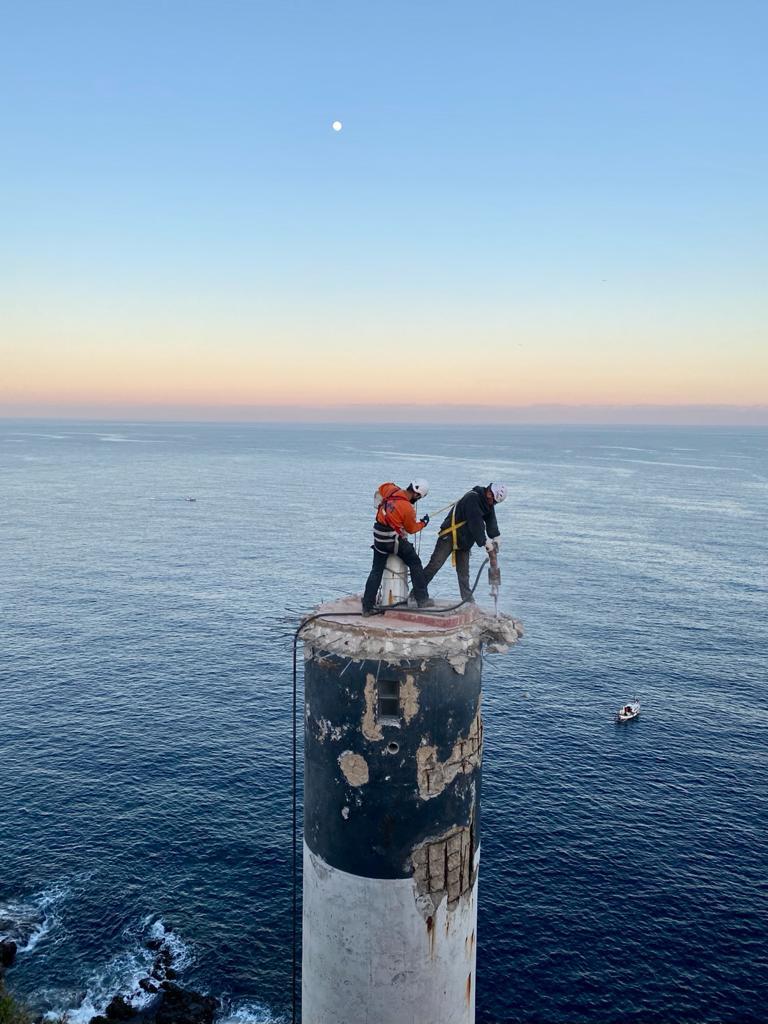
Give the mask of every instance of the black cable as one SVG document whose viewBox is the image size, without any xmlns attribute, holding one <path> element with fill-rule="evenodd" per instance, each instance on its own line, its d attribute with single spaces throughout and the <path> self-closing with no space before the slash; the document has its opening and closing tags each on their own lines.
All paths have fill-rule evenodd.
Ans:
<svg viewBox="0 0 768 1024">
<path fill-rule="evenodd" d="M 296 838 L 297 832 L 297 725 L 296 721 L 297 701 L 297 646 L 299 630 L 294 633 L 293 644 L 293 687 L 292 710 L 292 978 L 291 982 L 292 1000 L 292 1024 L 296 1024 L 297 998 L 297 848 Z"/>
<path fill-rule="evenodd" d="M 457 605 L 441 608 L 407 608 L 407 600 L 380 608 L 381 613 L 391 610 L 408 611 L 414 614 L 442 614 L 459 609 L 468 602 L 462 600 Z M 479 567 L 474 584 L 470 590 L 470 594 L 473 595 L 479 583 L 480 575 L 484 567 L 490 561 L 487 556 Z M 363 614 L 361 613 L 349 613 L 352 614 Z"/>
<path fill-rule="evenodd" d="M 304 619 L 296 629 L 293 635 L 292 665 L 293 669 L 292 694 L 292 983 L 292 1024 L 297 1024 L 298 940 L 298 853 L 297 845 L 298 823 L 297 798 L 297 685 L 297 653 L 299 637 L 303 629 L 310 623 L 319 619 L 357 617 L 363 617 L 363 612 L 318 612 Z M 458 609 L 468 602 L 462 600 L 457 605 L 441 608 L 408 608 L 406 601 L 376 609 L 379 614 L 385 614 L 389 611 L 408 612 L 421 615 L 426 614 L 441 615 Z M 470 593 L 473 595 L 479 583 L 481 572 L 490 559 L 486 558 L 480 566 Z"/>
</svg>

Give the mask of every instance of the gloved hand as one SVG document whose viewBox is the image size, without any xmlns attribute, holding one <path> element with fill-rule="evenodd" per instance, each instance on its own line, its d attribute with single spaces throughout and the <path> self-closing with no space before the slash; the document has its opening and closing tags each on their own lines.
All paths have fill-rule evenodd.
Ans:
<svg viewBox="0 0 768 1024">
<path fill-rule="evenodd" d="M 497 549 L 496 540 L 488 538 L 485 543 L 485 547 L 486 551 L 490 554 L 494 552 Z"/>
<path fill-rule="evenodd" d="M 501 540 L 501 536 L 496 536 L 498 537 L 493 538 L 493 542 L 496 546 L 497 550 L 500 550 Z"/>
<path fill-rule="evenodd" d="M 420 522 L 424 524 L 425 527 L 429 524 L 430 520 L 429 514 L 425 514 L 422 518 L 421 516 Z"/>
</svg>

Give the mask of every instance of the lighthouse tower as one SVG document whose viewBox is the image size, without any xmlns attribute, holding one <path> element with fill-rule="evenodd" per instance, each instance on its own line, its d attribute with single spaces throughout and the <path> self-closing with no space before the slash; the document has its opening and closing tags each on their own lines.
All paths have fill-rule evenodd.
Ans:
<svg viewBox="0 0 768 1024">
<path fill-rule="evenodd" d="M 521 625 L 511 618 L 489 616 L 473 605 L 435 614 L 394 610 L 382 616 L 360 619 L 357 597 L 324 606 L 302 632 L 305 660 L 305 758 L 303 896 L 302 1024 L 471 1024 L 474 1020 L 476 980 L 477 892 L 480 845 L 480 776 L 482 755 L 481 680 L 483 650 L 504 650 L 522 634 Z"/>
</svg>

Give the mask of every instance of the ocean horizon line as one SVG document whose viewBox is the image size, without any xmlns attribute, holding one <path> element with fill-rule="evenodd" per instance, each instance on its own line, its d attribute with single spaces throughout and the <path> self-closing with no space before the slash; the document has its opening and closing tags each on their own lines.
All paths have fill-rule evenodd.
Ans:
<svg viewBox="0 0 768 1024">
<path fill-rule="evenodd" d="M 141 404 L 115 404 L 74 409 L 70 406 L 46 407 L 22 406 L 0 409 L 0 421 L 132 422 L 137 423 L 243 423 L 284 425 L 297 424 L 419 426 L 459 425 L 466 426 L 540 426 L 759 427 L 768 426 L 768 404 L 739 405 L 727 404 L 577 404 L 541 403 L 514 406 L 459 404 L 422 405 L 413 403 L 321 405 L 238 405 L 226 406 Z"/>
</svg>

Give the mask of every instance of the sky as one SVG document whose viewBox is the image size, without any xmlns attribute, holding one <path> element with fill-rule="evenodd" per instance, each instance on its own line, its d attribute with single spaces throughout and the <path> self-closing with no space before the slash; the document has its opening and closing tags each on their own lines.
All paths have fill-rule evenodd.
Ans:
<svg viewBox="0 0 768 1024">
<path fill-rule="evenodd" d="M 768 422 L 768 61 L 768 4 L 747 0 L 622 3 L 587 0 L 348 2 L 229 0 L 5 1 L 0 55 L 0 416 L 147 416 L 151 418 L 439 418 Z"/>
</svg>

